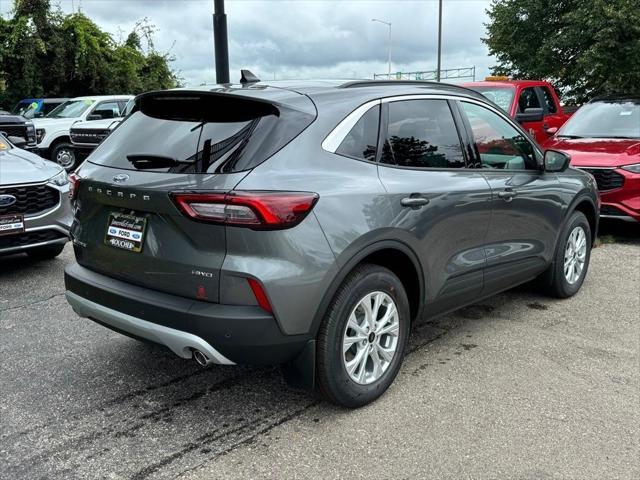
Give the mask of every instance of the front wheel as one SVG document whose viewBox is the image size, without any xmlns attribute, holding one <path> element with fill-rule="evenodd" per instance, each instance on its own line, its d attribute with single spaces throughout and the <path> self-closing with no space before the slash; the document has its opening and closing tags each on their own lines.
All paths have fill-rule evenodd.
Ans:
<svg viewBox="0 0 640 480">
<path fill-rule="evenodd" d="M 74 148 L 71 144 L 65 143 L 59 143 L 52 148 L 51 153 L 51 160 L 55 162 L 62 167 L 68 172 L 72 171 L 76 165 L 76 153 Z"/>
<path fill-rule="evenodd" d="M 375 265 L 361 265 L 352 272 L 336 293 L 319 331 L 317 343 L 317 375 L 320 391 L 332 402 L 350 408 L 360 407 L 374 401 L 386 391 L 397 375 L 402 363 L 409 334 L 410 312 L 408 299 L 401 281 L 388 269 Z"/>
<path fill-rule="evenodd" d="M 550 267 L 549 275 L 551 279 L 548 290 L 550 294 L 559 298 L 567 298 L 577 293 L 582 286 L 588 270 L 592 243 L 591 230 L 588 220 L 582 212 L 577 211 L 572 213 L 561 234 L 555 256 L 554 262 Z"/>
</svg>

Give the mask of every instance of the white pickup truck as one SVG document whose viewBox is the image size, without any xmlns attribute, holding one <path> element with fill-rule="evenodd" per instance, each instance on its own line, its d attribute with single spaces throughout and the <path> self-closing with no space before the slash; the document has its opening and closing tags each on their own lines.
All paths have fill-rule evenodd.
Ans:
<svg viewBox="0 0 640 480">
<path fill-rule="evenodd" d="M 72 126 L 89 121 L 119 119 L 123 116 L 127 102 L 134 97 L 130 95 L 121 95 L 117 96 L 97 96 L 77 97 L 69 100 L 56 108 L 45 117 L 33 119 L 36 131 L 37 151 L 40 155 L 57 163 L 68 171 L 72 171 L 77 163 L 76 155 L 70 139 L 70 130 Z"/>
<path fill-rule="evenodd" d="M 76 164 L 78 164 L 88 156 L 131 112 L 135 105 L 135 99 L 130 99 L 120 117 L 89 121 L 74 124 L 70 130 L 70 140 L 73 146 L 76 158 Z"/>
</svg>

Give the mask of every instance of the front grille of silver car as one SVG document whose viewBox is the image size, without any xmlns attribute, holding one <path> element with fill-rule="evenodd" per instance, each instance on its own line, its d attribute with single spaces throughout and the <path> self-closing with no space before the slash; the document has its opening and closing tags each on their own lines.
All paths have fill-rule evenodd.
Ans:
<svg viewBox="0 0 640 480">
<path fill-rule="evenodd" d="M 16 198 L 16 202 L 11 205 L 5 206 L 0 206 L 0 215 L 9 214 L 14 214 L 33 215 L 50 209 L 56 206 L 60 201 L 60 192 L 48 185 L 43 184 L 37 185 L 14 186 L 8 187 L 0 187 L 0 195 L 10 195 Z"/>
</svg>

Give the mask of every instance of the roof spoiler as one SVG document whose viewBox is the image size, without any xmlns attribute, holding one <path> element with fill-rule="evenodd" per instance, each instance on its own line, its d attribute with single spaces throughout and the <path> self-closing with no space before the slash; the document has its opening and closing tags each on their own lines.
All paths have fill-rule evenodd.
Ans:
<svg viewBox="0 0 640 480">
<path fill-rule="evenodd" d="M 245 96 L 220 92 L 185 90 L 152 91 L 139 95 L 136 99 L 136 109 L 148 116 L 159 119 L 194 122 L 244 122 L 271 115 L 279 116 L 280 112 L 275 104 L 262 100 Z"/>
</svg>

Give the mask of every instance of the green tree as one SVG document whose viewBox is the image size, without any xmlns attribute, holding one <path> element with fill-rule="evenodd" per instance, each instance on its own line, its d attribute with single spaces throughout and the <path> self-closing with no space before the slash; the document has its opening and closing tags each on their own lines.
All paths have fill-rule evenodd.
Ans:
<svg viewBox="0 0 640 480">
<path fill-rule="evenodd" d="M 62 96 L 71 97 L 83 95 L 139 93 L 147 90 L 173 88 L 179 84 L 179 79 L 170 66 L 173 59 L 170 55 L 158 52 L 153 45 L 153 36 L 157 29 L 145 19 L 139 21 L 123 42 L 119 42 L 82 13 L 65 14 L 58 8 L 52 10 L 49 0 L 16 0 L 10 18 L 0 18 L 0 103 L 10 108 L 19 98 L 49 96 Z"/>
<path fill-rule="evenodd" d="M 598 94 L 637 92 L 640 88 L 640 5 L 637 0 L 494 0 L 488 10 L 487 38 L 483 39 L 498 62 L 493 69 L 494 74 L 523 78 L 548 79 L 569 97 L 579 102 L 585 101 Z"/>
</svg>

